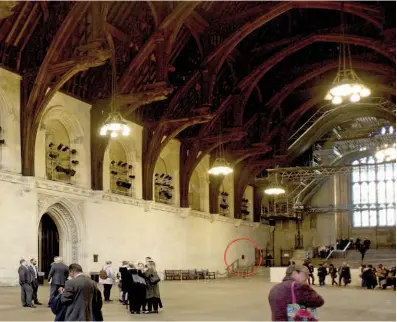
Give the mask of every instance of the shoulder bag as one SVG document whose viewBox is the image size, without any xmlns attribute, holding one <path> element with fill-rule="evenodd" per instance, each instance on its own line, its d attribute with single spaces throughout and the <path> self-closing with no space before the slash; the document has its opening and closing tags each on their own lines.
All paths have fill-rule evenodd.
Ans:
<svg viewBox="0 0 397 322">
<path fill-rule="evenodd" d="M 296 303 L 295 287 L 295 283 L 294 281 L 291 285 L 291 289 L 292 303 L 287 305 L 287 311 L 288 321 L 318 321 L 316 309 L 311 308 L 307 308 L 303 306 Z"/>
</svg>

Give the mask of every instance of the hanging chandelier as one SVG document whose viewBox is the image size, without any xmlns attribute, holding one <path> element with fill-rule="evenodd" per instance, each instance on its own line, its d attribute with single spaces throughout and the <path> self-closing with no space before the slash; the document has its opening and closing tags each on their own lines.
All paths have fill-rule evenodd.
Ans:
<svg viewBox="0 0 397 322">
<path fill-rule="evenodd" d="M 276 196 L 279 195 L 287 193 L 283 186 L 279 184 L 277 179 L 277 175 L 276 173 L 275 180 L 276 181 L 272 181 L 268 187 L 264 190 L 264 193 L 268 195 L 274 195 Z"/>
<path fill-rule="evenodd" d="M 341 32 L 342 40 L 339 46 L 339 54 L 338 71 L 330 89 L 325 96 L 325 100 L 331 101 L 335 106 L 348 101 L 354 103 L 359 102 L 363 98 L 370 96 L 371 92 L 369 88 L 364 85 L 353 69 L 349 44 L 345 44 L 344 22 L 343 11 L 343 3 L 342 1 L 341 20 Z"/>
<path fill-rule="evenodd" d="M 223 175 L 225 176 L 233 172 L 233 170 L 228 163 L 225 158 L 219 157 L 221 158 L 216 158 L 211 169 L 208 170 L 208 173 L 212 175 Z"/>
<path fill-rule="evenodd" d="M 286 191 L 285 190 L 283 187 L 275 182 L 272 182 L 264 191 L 265 194 L 270 195 L 276 195 L 285 194 Z"/>
<path fill-rule="evenodd" d="M 127 137 L 130 133 L 130 129 L 127 122 L 121 115 L 117 110 L 118 106 L 116 100 L 117 85 L 116 78 L 116 62 L 113 54 L 112 61 L 112 85 L 111 102 L 110 106 L 111 110 L 107 118 L 102 126 L 100 130 L 100 136 L 106 136 L 109 132 L 111 138 L 117 138 L 120 134 Z"/>
</svg>

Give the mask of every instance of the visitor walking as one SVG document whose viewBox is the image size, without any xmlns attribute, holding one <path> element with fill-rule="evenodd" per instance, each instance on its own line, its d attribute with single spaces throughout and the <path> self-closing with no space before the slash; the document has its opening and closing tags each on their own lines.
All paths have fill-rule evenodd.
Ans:
<svg viewBox="0 0 397 322">
<path fill-rule="evenodd" d="M 268 298 L 272 314 L 272 321 L 289 321 L 287 309 L 291 304 L 297 304 L 307 308 L 316 308 L 321 307 L 324 303 L 323 298 L 307 284 L 309 273 L 307 267 L 296 265 L 292 265 L 287 268 L 285 276 L 281 283 L 274 286 L 270 291 Z"/>
</svg>

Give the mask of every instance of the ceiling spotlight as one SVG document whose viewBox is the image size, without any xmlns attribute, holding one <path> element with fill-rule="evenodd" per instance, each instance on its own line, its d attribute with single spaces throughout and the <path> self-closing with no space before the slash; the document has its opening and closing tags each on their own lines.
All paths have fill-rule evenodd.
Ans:
<svg viewBox="0 0 397 322">
<path fill-rule="evenodd" d="M 113 159 L 110 164 L 113 165 L 115 164 L 115 161 Z"/>
<path fill-rule="evenodd" d="M 122 166 L 123 168 L 127 166 L 127 163 L 126 162 L 122 164 Z"/>
<path fill-rule="evenodd" d="M 48 147 L 51 148 L 54 146 L 54 143 L 50 142 L 52 143 L 49 143 Z"/>
<path fill-rule="evenodd" d="M 78 165 L 79 163 L 79 161 L 77 160 L 72 160 L 71 163 L 75 165 Z"/>
<path fill-rule="evenodd" d="M 49 157 L 52 159 L 56 159 L 58 156 L 58 154 L 53 153 L 49 153 Z"/>
<path fill-rule="evenodd" d="M 61 150 L 63 146 L 63 144 L 59 144 L 57 148 L 57 150 Z"/>
<path fill-rule="evenodd" d="M 77 150 L 75 149 L 73 149 L 70 151 L 72 155 L 75 155 L 77 152 Z"/>
<path fill-rule="evenodd" d="M 55 169 L 57 172 L 64 173 L 69 176 L 74 176 L 76 172 L 75 170 L 71 169 L 67 169 L 62 167 L 58 165 L 57 165 Z"/>
<path fill-rule="evenodd" d="M 135 179 L 135 175 L 129 175 L 130 180 L 131 179 Z"/>
<path fill-rule="evenodd" d="M 123 162 L 124 161 L 118 161 L 117 166 L 120 166 Z"/>
<path fill-rule="evenodd" d="M 128 168 L 129 169 L 131 170 L 133 167 L 132 165 L 129 165 Z"/>
<path fill-rule="evenodd" d="M 113 175 L 117 175 L 118 172 L 114 171 L 111 171 L 112 176 Z"/>
<path fill-rule="evenodd" d="M 0 144 L 3 145 L 5 144 L 5 140 L 4 139 L 0 139 Z"/>
<path fill-rule="evenodd" d="M 62 149 L 63 152 L 65 152 L 70 149 L 69 148 L 68 146 L 64 146 Z"/>
</svg>

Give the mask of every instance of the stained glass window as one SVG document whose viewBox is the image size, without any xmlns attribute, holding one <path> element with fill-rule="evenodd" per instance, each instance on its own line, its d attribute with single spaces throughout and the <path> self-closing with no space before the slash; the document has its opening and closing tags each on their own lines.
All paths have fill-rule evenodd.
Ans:
<svg viewBox="0 0 397 322">
<path fill-rule="evenodd" d="M 355 210 L 353 213 L 353 227 L 396 226 L 396 193 L 395 189 L 396 181 L 396 164 L 376 164 L 376 160 L 372 157 L 358 159 L 351 164 L 357 165 L 352 172 L 352 200 Z"/>
</svg>

